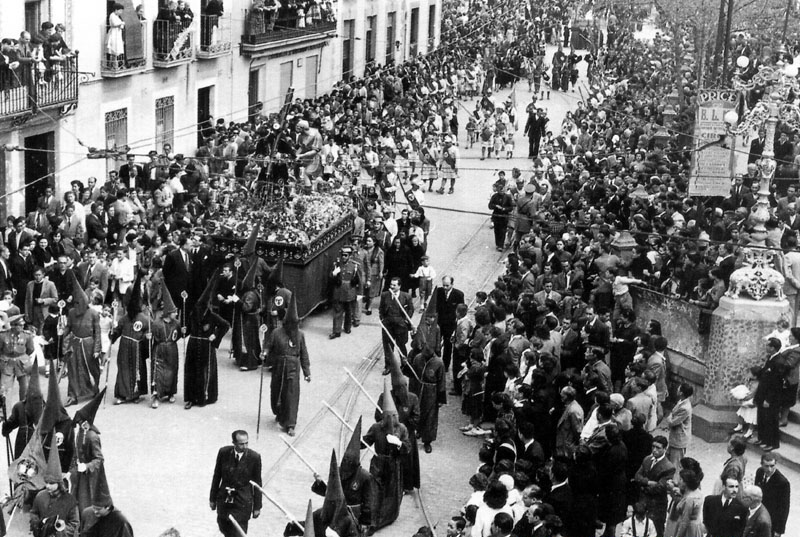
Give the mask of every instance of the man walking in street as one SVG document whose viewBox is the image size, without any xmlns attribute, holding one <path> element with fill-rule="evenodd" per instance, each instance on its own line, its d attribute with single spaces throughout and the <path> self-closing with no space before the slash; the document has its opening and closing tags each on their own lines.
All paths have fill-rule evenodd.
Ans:
<svg viewBox="0 0 800 537">
<path fill-rule="evenodd" d="M 357 306 L 357 297 L 360 284 L 363 280 L 361 265 L 352 258 L 353 248 L 346 246 L 341 249 L 339 258 L 335 261 L 334 266 L 330 274 L 333 287 L 332 301 L 333 305 L 333 328 L 329 338 L 333 339 L 341 336 L 342 329 L 344 325 L 344 332 L 348 334 L 351 332 L 351 326 L 359 326 L 355 319 L 355 310 Z"/>
<path fill-rule="evenodd" d="M 772 526 L 773 537 L 777 537 L 785 534 L 790 505 L 790 484 L 786 477 L 776 467 L 776 456 L 769 452 L 762 455 L 760 468 L 756 470 L 754 484 L 761 489 L 763 496 L 763 504 L 770 515 Z"/>
<path fill-rule="evenodd" d="M 217 457 L 209 496 L 210 508 L 217 511 L 217 521 L 220 532 L 226 537 L 239 537 L 238 531 L 229 519 L 230 514 L 242 529 L 247 532 L 249 518 L 258 518 L 262 505 L 261 494 L 251 485 L 250 480 L 261 486 L 261 455 L 248 448 L 249 437 L 247 431 L 237 430 L 232 433 L 232 445 L 220 448 Z"/>
<path fill-rule="evenodd" d="M 706 527 L 709 537 L 724 537 L 741 535 L 748 516 L 748 510 L 738 498 L 740 484 L 737 478 L 733 476 L 724 476 L 724 485 L 721 495 L 712 495 L 706 496 L 703 506 L 703 522 Z"/>
<path fill-rule="evenodd" d="M 407 360 L 406 344 L 408 340 L 409 331 L 413 329 L 410 319 L 414 311 L 413 302 L 409 294 L 400 290 L 401 283 L 400 278 L 395 277 L 390 280 L 389 290 L 382 293 L 379 309 L 379 315 L 383 330 L 382 335 L 385 365 L 383 375 L 389 375 L 391 367 L 392 346 L 396 345 L 397 351 L 401 356 L 401 360 Z"/>
<path fill-rule="evenodd" d="M 445 368 L 445 372 L 449 369 L 451 361 L 453 348 L 452 341 L 452 336 L 455 330 L 457 322 L 456 309 L 459 304 L 464 304 L 464 293 L 460 290 L 454 288 L 454 278 L 446 274 L 442 279 L 442 286 L 436 289 L 435 294 L 437 321 L 440 329 L 443 342 L 443 347 L 442 358 Z M 458 370 L 454 367 L 453 371 L 454 373 L 453 378 L 455 383 Z"/>
</svg>

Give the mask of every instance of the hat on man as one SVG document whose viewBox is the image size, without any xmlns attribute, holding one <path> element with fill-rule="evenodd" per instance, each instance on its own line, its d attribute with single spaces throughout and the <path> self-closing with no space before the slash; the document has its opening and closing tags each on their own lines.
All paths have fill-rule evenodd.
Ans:
<svg viewBox="0 0 800 537">
<path fill-rule="evenodd" d="M 535 185 L 531 183 L 527 183 L 524 188 L 524 192 L 530 194 L 535 193 L 536 189 Z"/>
</svg>

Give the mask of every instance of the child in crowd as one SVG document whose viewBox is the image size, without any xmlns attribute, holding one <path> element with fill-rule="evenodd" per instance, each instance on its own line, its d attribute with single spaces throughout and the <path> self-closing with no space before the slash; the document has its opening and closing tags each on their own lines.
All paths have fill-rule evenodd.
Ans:
<svg viewBox="0 0 800 537">
<path fill-rule="evenodd" d="M 506 156 L 507 160 L 513 158 L 513 154 L 515 146 L 514 135 L 514 131 L 510 130 L 506 133 L 505 142 L 505 148 Z"/>
<path fill-rule="evenodd" d="M 639 501 L 633 506 L 633 515 L 623 521 L 620 525 L 620 531 L 617 533 L 622 537 L 656 537 L 657 533 L 654 523 L 647 516 L 647 510 L 645 502 Z"/>
<path fill-rule="evenodd" d="M 739 403 L 739 408 L 737 411 L 737 425 L 732 431 L 732 433 L 741 433 L 746 439 L 751 437 L 756 428 L 757 422 L 757 409 L 753 400 L 758 384 L 757 378 L 760 368 L 757 366 L 752 366 L 749 371 L 750 375 L 745 384 L 739 385 L 731 389 L 731 394 Z"/>
<path fill-rule="evenodd" d="M 429 256 L 426 255 L 421 257 L 421 265 L 414 274 L 411 275 L 412 278 L 419 278 L 419 283 L 418 292 L 420 300 L 420 313 L 424 313 L 433 290 L 433 281 L 436 277 L 436 272 L 434 268 L 430 266 L 430 261 Z"/>
<path fill-rule="evenodd" d="M 470 115 L 466 128 L 468 135 L 467 147 L 471 149 L 477 140 L 476 131 L 477 133 L 477 124 L 474 117 Z"/>
<path fill-rule="evenodd" d="M 482 436 L 489 432 L 480 427 L 482 412 L 483 388 L 483 380 L 486 369 L 483 359 L 482 349 L 472 347 L 469 357 L 457 377 L 461 380 L 463 397 L 462 402 L 462 413 L 469 417 L 470 423 L 461 428 L 462 433 L 468 436 Z"/>
</svg>

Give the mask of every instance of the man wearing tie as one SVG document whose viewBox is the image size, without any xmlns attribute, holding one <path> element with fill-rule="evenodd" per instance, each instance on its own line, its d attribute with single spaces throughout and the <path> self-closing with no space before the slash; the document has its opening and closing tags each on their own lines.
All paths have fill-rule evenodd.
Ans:
<svg viewBox="0 0 800 537">
<path fill-rule="evenodd" d="M 233 445 L 222 447 L 218 453 L 209 498 L 210 508 L 217 511 L 217 521 L 220 532 L 226 537 L 239 537 L 238 530 L 229 519 L 230 514 L 246 534 L 250 517 L 258 519 L 262 505 L 261 493 L 250 482 L 261 486 L 261 458 L 259 453 L 248 448 L 249 439 L 246 431 L 237 430 L 232 433 Z"/>
<path fill-rule="evenodd" d="M 669 441 L 663 436 L 656 436 L 652 442 L 652 452 L 643 461 L 634 478 L 635 483 L 641 487 L 641 494 L 640 498 L 646 502 L 649 514 L 655 525 L 658 537 L 663 537 L 667 513 L 667 499 L 668 481 L 672 480 L 676 469 L 666 456 Z"/>
<path fill-rule="evenodd" d="M 182 317 L 186 312 L 191 311 L 190 304 L 184 305 L 183 293 L 188 291 L 188 287 L 192 274 L 191 250 L 194 242 L 188 237 L 183 234 L 178 241 L 178 248 L 170 252 L 165 258 L 162 270 L 166 287 L 169 291 L 174 303 L 178 307 Z M 182 319 L 182 324 L 186 325 L 186 319 Z"/>
<path fill-rule="evenodd" d="M 743 537 L 774 537 L 772 531 L 772 524 L 770 515 L 766 508 L 762 505 L 762 490 L 757 486 L 749 485 L 744 487 L 741 501 L 748 509 L 748 516 L 743 533 Z"/>
<path fill-rule="evenodd" d="M 450 366 L 452 351 L 452 336 L 455 331 L 457 322 L 456 315 L 456 309 L 459 304 L 464 304 L 464 296 L 463 292 L 453 287 L 454 281 L 452 276 L 444 276 L 442 279 L 442 286 L 436 289 L 435 294 L 437 320 L 440 330 L 443 342 L 443 353 L 442 358 L 446 371 Z M 453 371 L 454 385 L 457 381 L 456 375 L 461 368 L 461 364 L 454 364 Z"/>
<path fill-rule="evenodd" d="M 770 515 L 772 536 L 780 536 L 785 533 L 790 504 L 790 484 L 786 477 L 776 468 L 776 456 L 769 452 L 762 455 L 760 468 L 756 471 L 754 483 L 761 490 L 763 505 Z"/>
<path fill-rule="evenodd" d="M 407 356 L 406 344 L 408 340 L 409 331 L 412 330 L 412 324 L 410 319 L 414 311 L 413 302 L 409 294 L 400 290 L 401 284 L 400 278 L 395 277 L 390 280 L 389 290 L 382 293 L 379 309 L 379 315 L 383 328 L 382 336 L 385 360 L 385 368 L 382 374 L 389 375 L 390 369 L 393 344 L 397 345 L 401 360 L 404 360 Z"/>
<path fill-rule="evenodd" d="M 77 268 L 78 272 L 79 281 L 83 289 L 87 291 L 91 278 L 97 279 L 99 288 L 105 297 L 108 290 L 108 267 L 102 263 L 98 262 L 96 250 L 89 250 L 87 254 L 87 260 L 79 264 Z"/>
<path fill-rule="evenodd" d="M 708 537 L 725 537 L 742 535 L 748 516 L 748 510 L 738 498 L 740 483 L 733 475 L 724 478 L 724 487 L 721 495 L 712 495 L 706 496 L 703 506 L 703 522 L 706 527 Z"/>
</svg>

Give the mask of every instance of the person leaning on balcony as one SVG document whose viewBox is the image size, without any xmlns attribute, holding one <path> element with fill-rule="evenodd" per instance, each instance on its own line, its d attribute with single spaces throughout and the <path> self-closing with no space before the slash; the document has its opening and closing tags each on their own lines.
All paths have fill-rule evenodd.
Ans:
<svg viewBox="0 0 800 537">
<path fill-rule="evenodd" d="M 279 0 L 266 0 L 263 2 L 266 21 L 266 31 L 273 31 L 277 18 L 278 10 L 283 6 Z"/>
<path fill-rule="evenodd" d="M 106 57 L 107 65 L 113 69 L 121 69 L 124 65 L 124 46 L 123 31 L 125 24 L 122 18 L 122 14 L 124 7 L 122 4 L 116 3 L 112 6 L 112 11 L 108 18 L 108 27 L 106 39 Z"/>
<path fill-rule="evenodd" d="M 181 27 L 185 29 L 191 26 L 194 16 L 193 12 L 188 4 L 185 0 L 178 0 L 177 4 L 176 13 L 180 21 Z"/>
</svg>

